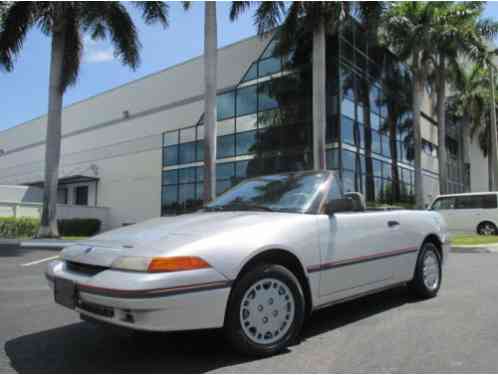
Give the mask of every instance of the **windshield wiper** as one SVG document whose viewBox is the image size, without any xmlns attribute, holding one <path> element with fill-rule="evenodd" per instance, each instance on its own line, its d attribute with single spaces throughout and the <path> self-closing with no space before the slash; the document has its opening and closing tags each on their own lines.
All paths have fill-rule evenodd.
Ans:
<svg viewBox="0 0 498 375">
<path fill-rule="evenodd" d="M 205 210 L 212 211 L 219 211 L 242 210 L 248 210 L 246 211 L 256 210 L 272 212 L 275 210 L 265 206 L 247 203 L 229 203 L 231 204 L 217 206 L 205 207 Z"/>
</svg>

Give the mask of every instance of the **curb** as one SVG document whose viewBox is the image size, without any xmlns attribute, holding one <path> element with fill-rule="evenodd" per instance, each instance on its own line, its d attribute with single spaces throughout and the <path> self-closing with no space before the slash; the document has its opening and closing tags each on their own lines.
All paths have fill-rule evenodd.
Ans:
<svg viewBox="0 0 498 375">
<path fill-rule="evenodd" d="M 451 252 L 456 253 L 460 253 L 464 254 L 465 253 L 470 254 L 468 253 L 475 254 L 481 253 L 489 254 L 494 253 L 498 253 L 498 251 L 496 248 L 492 248 L 481 246 L 459 246 L 457 247 L 453 247 L 451 248 Z"/>
</svg>

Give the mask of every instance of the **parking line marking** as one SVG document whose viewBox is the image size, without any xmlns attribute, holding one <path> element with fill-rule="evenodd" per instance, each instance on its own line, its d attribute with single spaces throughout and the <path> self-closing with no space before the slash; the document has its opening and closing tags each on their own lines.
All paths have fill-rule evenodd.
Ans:
<svg viewBox="0 0 498 375">
<path fill-rule="evenodd" d="M 21 264 L 21 266 L 30 266 L 42 263 L 47 261 L 54 260 L 60 257 L 57 255 L 58 256 L 54 256 L 45 258 L 35 261 L 27 263 Z"/>
</svg>

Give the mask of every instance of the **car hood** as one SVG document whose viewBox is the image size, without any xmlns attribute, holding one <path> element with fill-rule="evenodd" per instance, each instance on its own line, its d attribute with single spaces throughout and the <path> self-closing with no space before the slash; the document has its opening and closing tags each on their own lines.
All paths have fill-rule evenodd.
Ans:
<svg viewBox="0 0 498 375">
<path fill-rule="evenodd" d="M 273 225 L 308 215 L 284 213 L 237 211 L 232 212 L 201 212 L 171 217 L 163 217 L 150 220 L 137 224 L 113 230 L 99 235 L 66 248 L 62 252 L 62 259 L 89 264 L 108 266 L 119 256 L 149 256 L 147 257 L 181 254 L 186 248 L 190 256 L 198 250 L 205 250 L 207 246 L 216 246 L 216 242 L 229 240 L 233 242 L 237 240 L 237 233 L 243 231 L 246 239 L 248 233 L 252 233 L 256 236 L 261 229 Z"/>
</svg>

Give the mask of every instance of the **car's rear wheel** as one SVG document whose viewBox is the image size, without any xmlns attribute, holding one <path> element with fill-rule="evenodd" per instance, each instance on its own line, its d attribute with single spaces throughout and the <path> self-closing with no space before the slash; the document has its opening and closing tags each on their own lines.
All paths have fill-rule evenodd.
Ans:
<svg viewBox="0 0 498 375">
<path fill-rule="evenodd" d="M 303 324 L 305 313 L 305 301 L 302 288 L 298 280 L 293 273 L 283 266 L 265 264 L 256 267 L 249 271 L 236 283 L 229 302 L 225 324 L 225 333 L 237 350 L 244 354 L 261 356 L 275 354 L 291 344 L 299 334 Z"/>
<path fill-rule="evenodd" d="M 442 274 L 441 259 L 437 246 L 431 242 L 425 242 L 420 252 L 415 271 L 414 278 L 411 283 L 410 286 L 417 296 L 424 298 L 431 298 L 436 296 L 441 286 Z"/>
<path fill-rule="evenodd" d="M 492 235 L 496 235 L 498 231 L 496 225 L 491 222 L 483 222 L 479 224 L 477 228 L 477 233 L 480 235 L 488 235 L 486 236 Z"/>
</svg>

